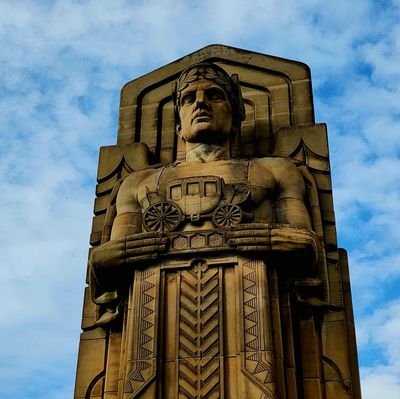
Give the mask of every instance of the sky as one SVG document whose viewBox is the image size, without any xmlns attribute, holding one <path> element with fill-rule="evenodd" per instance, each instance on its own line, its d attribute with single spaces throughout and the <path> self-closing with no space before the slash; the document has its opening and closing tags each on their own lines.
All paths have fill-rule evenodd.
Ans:
<svg viewBox="0 0 400 399">
<path fill-rule="evenodd" d="M 400 46 L 400 0 L 201 0 L 91 0 L 0 0 L 0 260 L 1 295 L 4 299 L 0 319 L 0 398 L 65 399 L 72 397 L 75 374 L 89 235 L 91 226 L 98 152 L 99 146 L 115 144 L 120 90 L 123 84 L 209 44 L 218 43 L 300 61 L 309 65 L 312 73 L 316 121 L 328 124 L 335 208 L 339 245 L 348 249 L 363 395 L 364 399 L 400 399 Z"/>
</svg>

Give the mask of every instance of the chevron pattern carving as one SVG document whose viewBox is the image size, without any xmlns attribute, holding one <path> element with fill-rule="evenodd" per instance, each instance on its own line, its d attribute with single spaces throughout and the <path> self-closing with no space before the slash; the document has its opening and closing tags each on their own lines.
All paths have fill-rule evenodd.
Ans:
<svg viewBox="0 0 400 399">
<path fill-rule="evenodd" d="M 262 310 L 264 308 L 268 293 L 267 288 L 266 268 L 264 262 L 257 260 L 250 260 L 242 263 L 242 273 L 243 317 L 244 359 L 244 369 L 261 388 L 268 399 L 276 398 L 275 391 L 275 385 L 273 369 L 273 354 L 272 350 L 266 350 L 272 345 L 268 345 L 270 327 Z"/>
<path fill-rule="evenodd" d="M 256 269 L 257 265 L 256 261 L 249 261 L 243 265 L 243 309 L 244 311 L 245 351 L 261 350 L 260 334 L 259 333 L 260 323 L 258 311 L 259 306 L 258 301 L 259 301 L 257 293 L 257 276 Z"/>
<path fill-rule="evenodd" d="M 216 399 L 221 397 L 220 368 L 220 348 L 222 337 L 221 331 L 222 327 L 219 322 L 222 298 L 220 294 L 221 278 L 219 268 L 208 268 L 206 262 L 200 261 L 190 269 L 181 272 L 179 324 L 179 368 L 178 373 L 179 399 Z"/>
<path fill-rule="evenodd" d="M 136 272 L 137 289 L 133 304 L 134 307 L 133 314 L 135 314 L 133 332 L 135 336 L 132 356 L 131 361 L 132 362 L 131 371 L 129 371 L 125 380 L 124 391 L 131 398 L 135 398 L 139 392 L 150 382 L 155 375 L 155 371 L 156 325 L 158 299 L 159 271 L 150 268 Z"/>
</svg>

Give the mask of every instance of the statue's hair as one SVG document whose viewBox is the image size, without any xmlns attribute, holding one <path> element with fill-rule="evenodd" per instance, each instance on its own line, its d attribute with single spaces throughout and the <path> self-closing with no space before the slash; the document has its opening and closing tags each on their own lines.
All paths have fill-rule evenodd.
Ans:
<svg viewBox="0 0 400 399">
<path fill-rule="evenodd" d="M 173 95 L 176 119 L 178 122 L 178 126 L 180 126 L 179 110 L 180 108 L 181 92 L 191 83 L 200 80 L 206 80 L 211 81 L 223 88 L 227 95 L 232 108 L 232 129 L 234 134 L 239 131 L 240 131 L 241 123 L 245 118 L 245 111 L 238 76 L 237 74 L 230 75 L 222 68 L 215 64 L 207 62 L 202 62 L 190 66 L 184 70 L 182 72 L 175 84 Z"/>
</svg>

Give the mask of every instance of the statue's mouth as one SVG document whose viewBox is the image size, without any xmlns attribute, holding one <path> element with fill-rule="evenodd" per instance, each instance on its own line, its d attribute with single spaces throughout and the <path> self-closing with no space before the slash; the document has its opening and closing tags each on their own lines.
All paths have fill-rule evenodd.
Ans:
<svg viewBox="0 0 400 399">
<path fill-rule="evenodd" d="M 199 112 L 194 115 L 192 119 L 192 122 L 207 122 L 211 120 L 212 119 L 212 115 L 207 112 Z"/>
</svg>

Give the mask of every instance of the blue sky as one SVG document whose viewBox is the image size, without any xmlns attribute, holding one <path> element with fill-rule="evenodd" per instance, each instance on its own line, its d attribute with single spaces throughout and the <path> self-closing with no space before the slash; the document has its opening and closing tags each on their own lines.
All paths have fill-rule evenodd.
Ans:
<svg viewBox="0 0 400 399">
<path fill-rule="evenodd" d="M 349 250 L 353 294 L 364 399 L 400 399 L 400 132 L 400 1 L 344 0 L 242 0 L 136 0 L 52 0 L 1 0 L 0 5 L 0 135 L 0 195 L 1 212 L 0 239 L 2 296 L 4 300 L 0 319 L 0 397 L 11 399 L 29 398 L 62 399 L 72 398 L 80 326 L 82 298 L 94 195 L 98 147 L 115 143 L 119 92 L 124 83 L 209 44 L 218 43 L 301 61 L 309 65 L 312 71 L 316 121 L 328 123 L 339 245 Z"/>
</svg>

